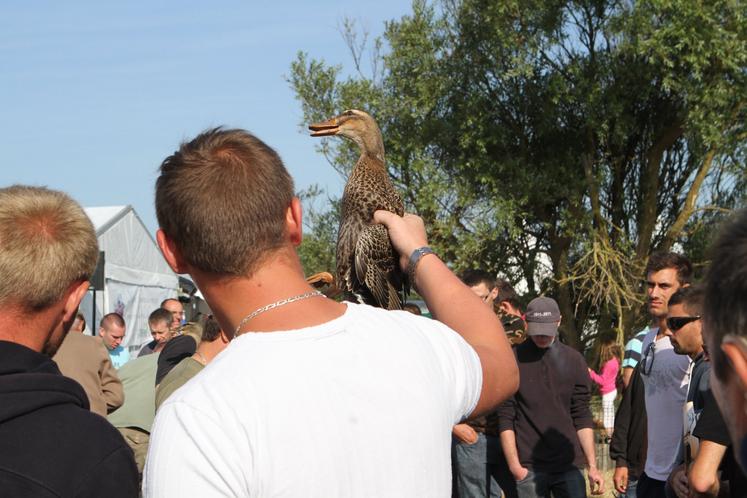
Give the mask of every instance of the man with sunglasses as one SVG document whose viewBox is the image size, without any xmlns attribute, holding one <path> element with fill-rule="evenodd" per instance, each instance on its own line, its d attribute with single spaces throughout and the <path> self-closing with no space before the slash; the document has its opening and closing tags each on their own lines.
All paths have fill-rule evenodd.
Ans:
<svg viewBox="0 0 747 498">
<path fill-rule="evenodd" d="M 670 338 L 675 353 L 688 356 L 692 360 L 690 378 L 683 419 L 685 423 L 681 464 L 671 473 L 668 483 L 677 496 L 685 498 L 692 495 L 717 496 L 722 486 L 720 480 L 729 482 L 729 496 L 744 496 L 746 491 L 743 477 L 734 472 L 734 463 L 728 459 L 724 462 L 724 474 L 719 477 L 719 469 L 730 443 L 727 429 L 710 388 L 710 364 L 705 351 L 701 332 L 704 292 L 702 288 L 690 287 L 681 289 L 670 298 L 667 334 Z"/>
<path fill-rule="evenodd" d="M 682 432 L 682 409 L 687 395 L 687 376 L 690 360 L 687 356 L 676 354 L 667 334 L 668 303 L 671 296 L 680 289 L 689 285 L 692 274 L 692 266 L 688 259 L 680 254 L 671 252 L 651 254 L 646 269 L 646 286 L 649 313 L 655 326 L 650 329 L 643 342 L 640 372 L 644 387 L 647 424 L 647 449 L 644 470 L 638 481 L 636 493 L 638 497 L 665 497 L 665 482 L 676 465 Z"/>
<path fill-rule="evenodd" d="M 709 388 L 708 373 L 710 366 L 704 351 L 700 320 L 703 306 L 703 290 L 693 287 L 687 287 L 677 291 L 669 300 L 669 315 L 666 333 L 676 354 L 689 356 L 692 361 L 683 419 L 685 425 L 683 433 L 682 455 L 679 461 L 680 465 L 670 475 L 667 484 L 677 496 L 686 497 L 691 493 L 697 493 L 709 496 L 717 496 L 719 488 L 718 468 L 726 450 L 723 439 L 728 437 L 718 410 L 713 410 L 715 402 Z M 694 437 L 698 430 L 705 433 L 705 437 Z"/>
</svg>

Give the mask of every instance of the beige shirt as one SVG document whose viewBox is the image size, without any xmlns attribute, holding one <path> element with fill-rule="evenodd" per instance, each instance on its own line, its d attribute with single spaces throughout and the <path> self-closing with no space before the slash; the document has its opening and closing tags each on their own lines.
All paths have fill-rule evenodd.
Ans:
<svg viewBox="0 0 747 498">
<path fill-rule="evenodd" d="M 174 367 L 164 378 L 158 386 L 156 390 L 156 410 L 172 394 L 203 369 L 203 365 L 192 357 L 187 357 Z"/>
<path fill-rule="evenodd" d="M 108 353 L 100 337 L 91 337 L 78 332 L 69 332 L 53 359 L 57 364 L 62 374 L 78 382 L 83 388 L 89 400 L 91 411 L 105 417 L 123 404 L 124 400 L 124 393 L 122 384 L 112 364 Z"/>
</svg>

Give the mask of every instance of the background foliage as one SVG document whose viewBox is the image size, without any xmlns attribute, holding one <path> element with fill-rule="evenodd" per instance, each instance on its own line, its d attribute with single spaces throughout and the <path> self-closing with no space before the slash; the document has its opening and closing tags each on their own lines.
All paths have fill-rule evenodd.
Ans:
<svg viewBox="0 0 747 498">
<path fill-rule="evenodd" d="M 744 2 L 728 1 L 650 0 L 646 1 L 448 0 L 432 3 L 416 0 L 409 15 L 387 23 L 383 38 L 372 40 L 347 19 L 340 30 L 352 56 L 350 66 L 332 66 L 301 51 L 292 63 L 288 79 L 299 99 L 306 124 L 335 115 L 347 108 L 364 109 L 376 118 L 383 132 L 390 174 L 405 199 L 406 209 L 425 218 L 432 245 L 456 272 L 476 265 L 506 277 L 524 291 L 526 300 L 543 292 L 558 299 L 564 319 L 561 328 L 565 341 L 583 350 L 598 337 L 616 333 L 620 341 L 646 322 L 641 297 L 642 268 L 653 250 L 684 250 L 701 269 L 707 260 L 707 245 L 724 214 L 745 204 L 745 104 L 747 93 L 747 44 Z M 333 268 L 338 204 L 315 188 L 305 195 L 318 201 L 311 210 L 310 232 L 300 250 L 307 272 Z M 333 139 L 320 142 L 318 149 L 341 175 L 347 175 L 359 154 L 349 143 Z"/>
</svg>

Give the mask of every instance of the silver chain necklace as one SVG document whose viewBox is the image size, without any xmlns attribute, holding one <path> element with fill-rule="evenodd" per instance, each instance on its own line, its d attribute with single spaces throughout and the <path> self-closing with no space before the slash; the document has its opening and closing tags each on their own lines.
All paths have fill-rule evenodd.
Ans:
<svg viewBox="0 0 747 498">
<path fill-rule="evenodd" d="M 317 290 L 294 296 L 277 301 L 264 306 L 252 312 L 242 319 L 235 330 L 234 337 L 236 337 L 243 333 L 240 330 L 248 321 L 265 312 L 278 307 L 308 298 L 320 296 L 325 297 L 323 293 Z"/>
</svg>

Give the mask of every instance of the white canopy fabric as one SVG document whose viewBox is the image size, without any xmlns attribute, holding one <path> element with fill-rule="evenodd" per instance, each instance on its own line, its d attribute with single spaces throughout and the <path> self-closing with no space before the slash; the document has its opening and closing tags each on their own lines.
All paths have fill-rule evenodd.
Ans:
<svg viewBox="0 0 747 498">
<path fill-rule="evenodd" d="M 159 307 L 162 299 L 177 297 L 178 277 L 170 268 L 162 256 L 153 238 L 131 206 L 106 206 L 84 208 L 95 227 L 100 250 L 105 253 L 104 277 L 105 281 L 103 292 L 98 291 L 96 297 L 96 321 L 98 322 L 105 313 L 118 312 L 125 318 L 127 329 L 123 344 L 134 352 L 144 343 L 151 340 L 147 319 L 151 312 Z M 82 305 L 85 316 L 90 319 L 93 307 L 92 293 L 88 294 Z M 91 329 L 97 330 L 98 324 L 90 324 Z"/>
</svg>

